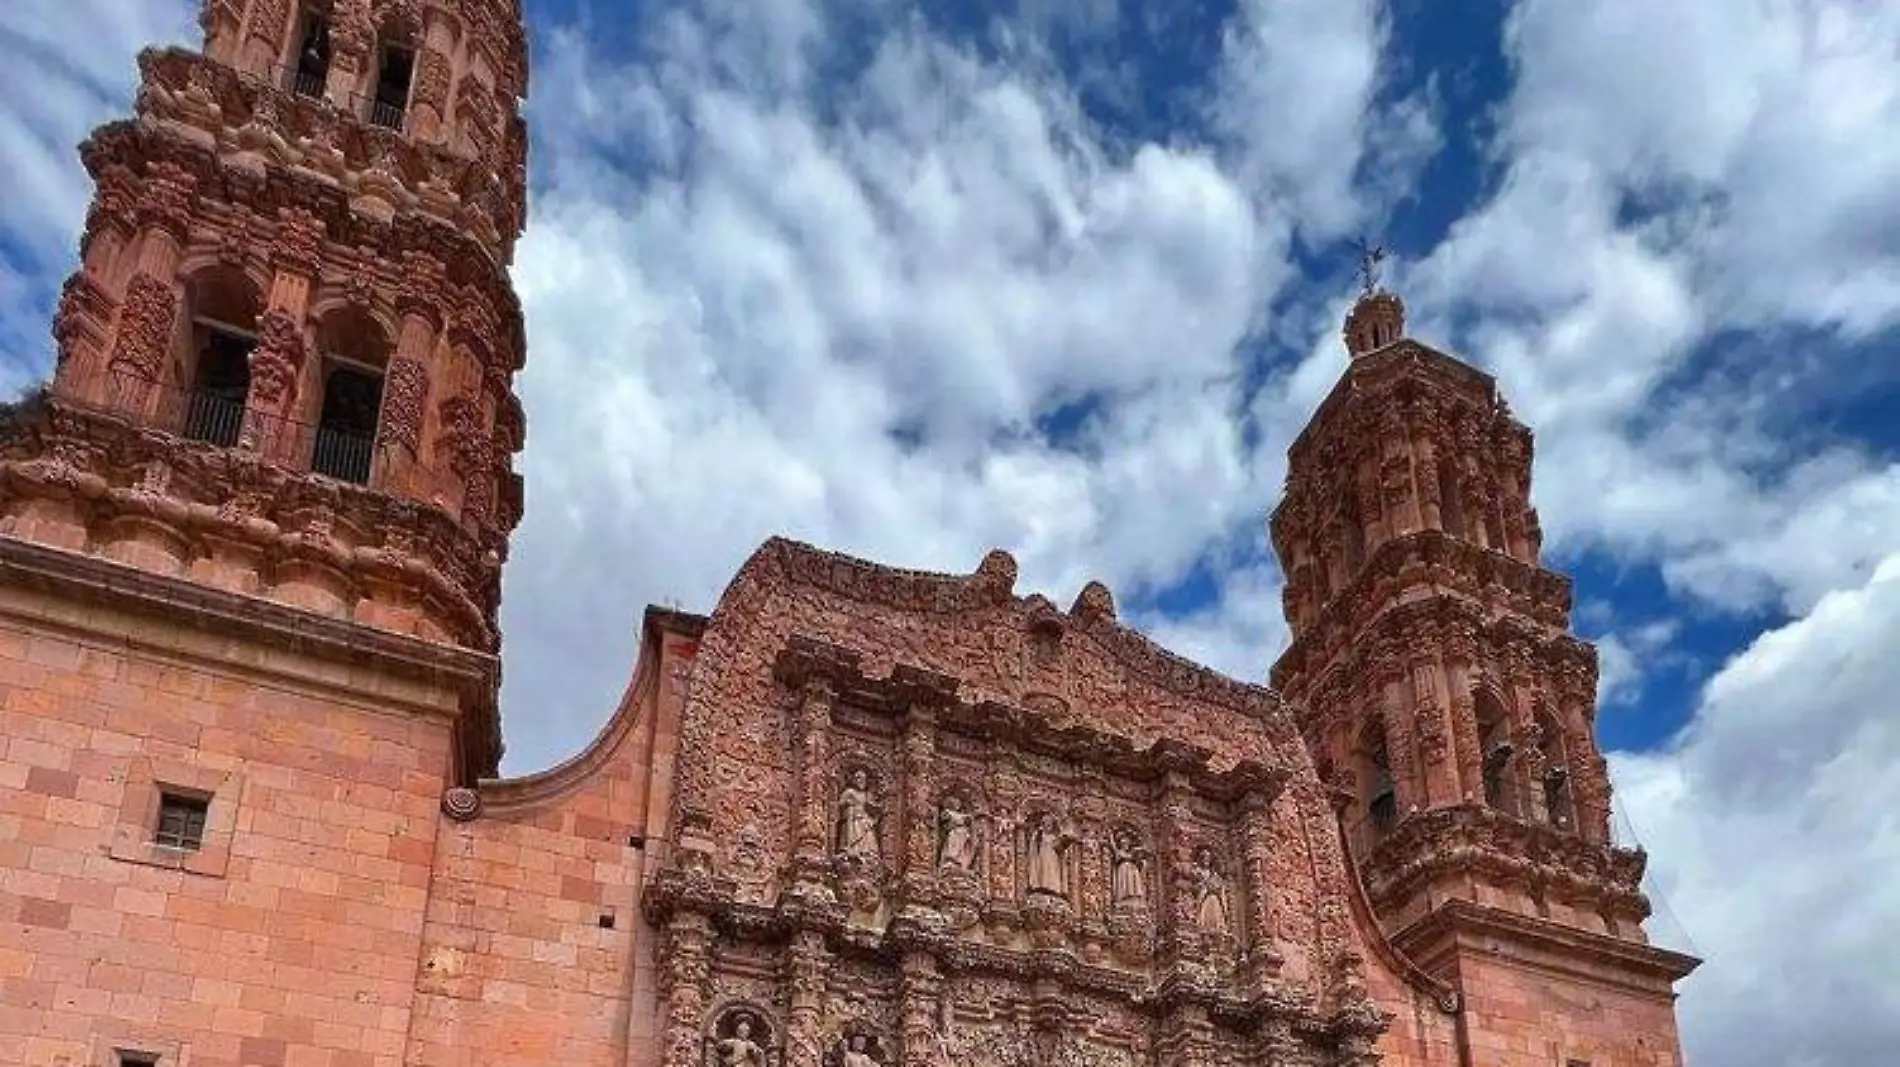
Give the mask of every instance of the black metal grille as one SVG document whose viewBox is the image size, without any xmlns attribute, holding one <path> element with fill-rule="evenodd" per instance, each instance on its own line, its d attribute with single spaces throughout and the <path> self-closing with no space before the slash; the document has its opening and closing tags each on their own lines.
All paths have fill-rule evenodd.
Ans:
<svg viewBox="0 0 1900 1067">
<path fill-rule="evenodd" d="M 202 846 L 208 811 L 209 802 L 207 798 L 165 792 L 161 797 L 158 821 L 154 835 L 154 843 L 160 846 L 189 851 L 199 850 Z"/>
<path fill-rule="evenodd" d="M 327 77 L 327 71 L 305 67 L 289 67 L 284 70 L 283 89 L 296 95 L 315 99 L 323 98 Z"/>
<path fill-rule="evenodd" d="M 233 447 L 238 443 L 243 423 L 245 407 L 242 399 L 233 400 L 228 397 L 204 391 L 188 393 L 185 399 L 185 414 L 182 430 L 183 436 L 223 447 Z"/>
<path fill-rule="evenodd" d="M 311 468 L 314 472 L 357 484 L 368 484 L 373 448 L 373 438 L 326 426 L 316 428 Z"/>
</svg>

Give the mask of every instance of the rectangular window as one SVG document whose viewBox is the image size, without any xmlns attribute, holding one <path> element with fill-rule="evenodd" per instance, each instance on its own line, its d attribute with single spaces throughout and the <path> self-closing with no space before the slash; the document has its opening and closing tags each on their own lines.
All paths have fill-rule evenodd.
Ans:
<svg viewBox="0 0 1900 1067">
<path fill-rule="evenodd" d="M 116 1054 L 116 1067 L 159 1067 L 160 1059 L 157 1053 L 121 1050 Z"/>
<path fill-rule="evenodd" d="M 159 846 L 188 851 L 197 851 L 202 847 L 209 806 L 209 797 L 164 790 L 161 794 L 159 812 L 153 840 Z"/>
</svg>

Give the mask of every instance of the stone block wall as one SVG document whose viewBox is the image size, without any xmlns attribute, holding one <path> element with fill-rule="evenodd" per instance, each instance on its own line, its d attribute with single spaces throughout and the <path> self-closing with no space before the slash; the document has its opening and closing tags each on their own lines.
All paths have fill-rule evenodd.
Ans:
<svg viewBox="0 0 1900 1067">
<path fill-rule="evenodd" d="M 76 1067 L 116 1064 L 119 1050 L 156 1054 L 161 1067 L 394 1067 L 403 1060 L 457 698 L 445 683 L 315 656 L 321 637 L 306 634 L 303 652 L 258 624 L 223 626 L 216 597 L 147 612 L 177 587 L 136 575 L 114 574 L 117 592 L 36 589 L 12 542 L 0 563 L 0 1063 Z M 210 798 L 203 848 L 183 852 L 152 844 L 159 791 L 167 788 Z"/>
<path fill-rule="evenodd" d="M 651 614 L 638 673 L 621 707 L 593 745 L 575 760 L 535 777 L 483 784 L 481 812 L 467 822 L 443 821 L 436 843 L 437 863 L 425 921 L 413 1032 L 407 1062 L 414 1067 L 451 1067 L 478 1062 L 487 1067 L 592 1067 L 659 1062 L 652 931 L 638 909 L 646 878 L 664 862 L 683 675 L 696 650 L 696 619 Z"/>
</svg>

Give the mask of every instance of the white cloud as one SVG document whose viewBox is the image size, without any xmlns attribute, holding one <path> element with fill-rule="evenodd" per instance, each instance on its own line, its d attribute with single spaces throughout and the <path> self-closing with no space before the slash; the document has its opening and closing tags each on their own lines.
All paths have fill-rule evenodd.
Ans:
<svg viewBox="0 0 1900 1067">
<path fill-rule="evenodd" d="M 1900 554 L 1895 554 L 1858 586 L 1823 596 L 1806 617 L 1759 638 L 1708 682 L 1693 721 L 1674 747 L 1654 754 L 1611 754 L 1619 802 L 1629 812 L 1651 855 L 1650 889 L 1680 924 L 1707 962 L 1681 987 L 1681 1019 L 1689 1062 L 1742 1067 L 1849 1066 L 1886 1062 L 1900 1036 L 1900 962 L 1892 952 L 1891 931 L 1900 930 L 1900 891 L 1882 873 L 1900 870 L 1900 819 L 1891 799 L 1900 795 L 1900 722 L 1890 713 L 1900 682 Z"/>
<path fill-rule="evenodd" d="M 1327 146 L 1291 150 L 1283 131 L 1241 130 L 1218 152 L 1188 143 L 1126 145 L 1093 126 L 1047 64 L 986 60 L 902 16 L 872 26 L 869 62 L 842 84 L 811 79 L 831 9 L 782 12 L 729 39 L 716 32 L 723 16 L 683 8 L 664 16 L 664 61 L 617 69 L 577 33 L 546 34 L 532 110 L 543 177 L 517 275 L 529 312 L 531 357 L 521 383 L 533 422 L 525 465 L 531 500 L 506 581 L 510 708 L 532 704 L 537 714 L 509 735 L 522 768 L 548 760 L 595 722 L 629 669 L 631 604 L 670 597 L 708 608 L 745 553 L 777 531 L 895 563 L 966 571 L 993 545 L 1018 554 L 1029 586 L 1064 602 L 1088 578 L 1106 579 L 1126 602 L 1181 575 L 1212 546 L 1264 521 L 1297 416 L 1275 417 L 1251 448 L 1239 422 L 1253 403 L 1288 412 L 1277 387 L 1258 399 L 1240 392 L 1248 331 L 1289 270 L 1285 223 L 1320 203 L 1340 221 L 1362 214 L 1353 172 L 1369 128 L 1396 124 L 1429 141 L 1430 113 L 1415 103 L 1391 121 L 1369 107 L 1381 32 L 1365 4 L 1346 10 L 1327 0 L 1282 23 L 1287 5 L 1244 12 L 1229 53 L 1257 76 L 1328 102 Z M 1254 560 L 1210 613 L 1166 632 L 1213 653 L 1217 663 L 1260 678 L 1278 621 L 1273 571 Z M 1289 39 L 1321 25 L 1333 53 L 1358 57 L 1335 69 Z M 1273 174 L 1265 195 L 1234 175 L 1230 151 Z M 635 176 L 601 161 L 602 145 L 644 165 Z M 603 566 L 597 544 L 624 546 L 626 566 Z M 1066 410 L 1080 422 L 1052 438 L 1044 421 Z"/>
<path fill-rule="evenodd" d="M 6 398 L 47 373 L 53 350 L 47 319 L 59 282 L 74 265 L 76 243 L 91 192 L 77 159 L 76 147 L 99 123 L 125 117 L 138 75 L 134 54 L 148 44 L 187 41 L 195 5 L 179 0 L 128 3 L 123 0 L 74 0 L 60 3 L 9 3 L 0 6 L 0 100 L 0 159 L 5 159 L 6 187 L 0 198 L 0 397 Z"/>
</svg>

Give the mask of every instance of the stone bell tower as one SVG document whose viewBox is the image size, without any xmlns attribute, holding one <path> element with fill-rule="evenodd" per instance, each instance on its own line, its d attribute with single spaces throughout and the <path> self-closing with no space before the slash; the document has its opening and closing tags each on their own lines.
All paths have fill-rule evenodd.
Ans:
<svg viewBox="0 0 1900 1067">
<path fill-rule="evenodd" d="M 81 243 L 81 266 L 66 284 L 55 322 L 58 364 L 51 387 L 16 411 L 0 444 L 0 535 L 491 657 L 496 650 L 500 568 L 523 505 L 511 458 L 523 445 L 524 417 L 511 383 L 525 356 L 521 312 L 506 271 L 524 221 L 526 40 L 517 0 L 203 0 L 204 50 L 152 49 L 143 53 L 135 117 L 98 128 L 81 151 L 97 187 Z M 486 711 L 463 717 L 457 741 L 461 777 L 492 773 L 500 750 L 491 692 Z"/>
<path fill-rule="evenodd" d="M 1348 368 L 1290 450 L 1286 493 L 1270 524 L 1286 579 L 1284 602 L 1294 641 L 1273 669 L 1273 685 L 1299 708 L 1306 741 L 1344 812 L 1349 852 L 1378 921 L 1402 953 L 1462 990 L 1469 1027 L 1502 1038 L 1480 1062 L 1497 1065 L 1678 1063 L 1672 987 L 1697 961 L 1647 945 L 1641 924 L 1650 909 L 1639 888 L 1645 857 L 1611 844 L 1608 770 L 1594 738 L 1597 659 L 1593 647 L 1570 633 L 1571 582 L 1540 565 L 1541 534 L 1530 496 L 1532 434 L 1511 413 L 1491 376 L 1404 336 L 1404 303 L 1378 286 L 1369 264 L 1364 292 L 1345 322 Z"/>
</svg>

